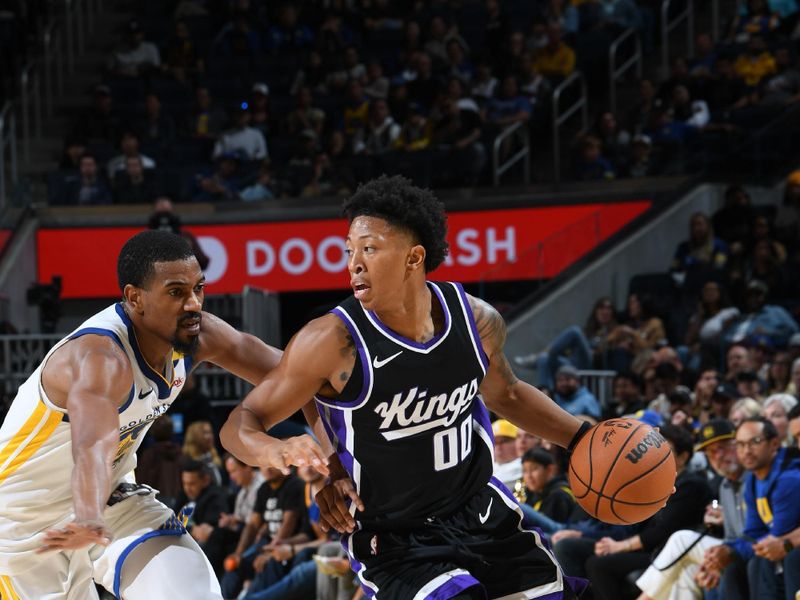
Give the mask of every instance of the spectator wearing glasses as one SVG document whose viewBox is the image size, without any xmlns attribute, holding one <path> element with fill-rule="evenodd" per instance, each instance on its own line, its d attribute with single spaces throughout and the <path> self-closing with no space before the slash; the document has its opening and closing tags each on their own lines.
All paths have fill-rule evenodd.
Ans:
<svg viewBox="0 0 800 600">
<path fill-rule="evenodd" d="M 800 550 L 795 550 L 789 536 L 800 524 L 800 504 L 796 500 L 800 490 L 800 459 L 796 450 L 783 448 L 775 426 L 764 417 L 753 417 L 744 421 L 737 430 L 735 439 L 738 459 L 748 472 L 744 484 L 746 516 L 743 536 L 710 550 L 709 569 L 721 573 L 737 560 L 748 561 L 748 574 L 751 598 L 784 598 L 784 590 L 796 590 L 800 570 L 796 564 L 800 556 Z"/>
<path fill-rule="evenodd" d="M 800 448 L 800 404 L 793 407 L 789 412 L 787 416 L 788 422 L 788 430 L 795 447 Z"/>
<path fill-rule="evenodd" d="M 702 592 L 701 582 L 706 589 L 719 589 L 719 575 L 706 569 L 706 557 L 711 549 L 726 541 L 741 537 L 744 528 L 743 491 L 742 485 L 743 469 L 737 458 L 734 436 L 735 430 L 731 422 L 723 420 L 712 420 L 700 430 L 694 452 L 703 452 L 718 480 L 718 484 L 711 487 L 716 490 L 720 502 L 714 501 L 707 506 L 704 518 L 707 533 L 686 529 L 675 532 L 650 566 L 635 583 L 643 592 L 637 600 L 677 600 L 685 598 L 699 598 Z M 729 577 L 739 577 L 735 581 L 747 580 L 744 563 L 739 562 L 736 569 L 732 569 Z"/>
</svg>

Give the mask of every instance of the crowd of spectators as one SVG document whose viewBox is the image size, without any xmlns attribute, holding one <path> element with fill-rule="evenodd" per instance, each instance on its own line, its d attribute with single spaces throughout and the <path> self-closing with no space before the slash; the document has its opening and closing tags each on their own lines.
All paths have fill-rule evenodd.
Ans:
<svg viewBox="0 0 800 600">
<path fill-rule="evenodd" d="M 580 66 L 588 73 L 597 73 L 612 40 L 627 28 L 636 28 L 652 51 L 654 0 L 542 0 L 519 2 L 492 0 L 466 2 L 370 1 L 317 2 L 248 0 L 224 2 L 155 2 L 141 2 L 138 17 L 128 23 L 108 58 L 102 82 L 93 88 L 91 103 L 66 134 L 60 170 L 49 174 L 49 201 L 54 204 L 76 205 L 151 201 L 156 193 L 181 201 L 267 200 L 274 197 L 347 194 L 357 183 L 379 173 L 402 173 L 427 186 L 474 185 L 488 180 L 487 164 L 493 138 L 504 128 L 517 122 L 538 132 L 549 122 L 551 89 Z M 620 160 L 629 150 L 620 127 Z M 630 162 L 633 173 L 645 171 L 640 160 Z M 604 146 L 590 162 L 606 162 Z M 83 164 L 85 156 L 93 159 L 97 170 Z M 602 145 L 615 133 L 603 130 Z M 608 176 L 619 170 L 609 161 Z M 588 165 L 583 174 L 598 170 Z"/>
</svg>

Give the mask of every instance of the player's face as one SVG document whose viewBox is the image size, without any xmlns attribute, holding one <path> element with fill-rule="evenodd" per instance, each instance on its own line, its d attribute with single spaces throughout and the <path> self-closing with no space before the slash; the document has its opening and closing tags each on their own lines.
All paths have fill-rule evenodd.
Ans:
<svg viewBox="0 0 800 600">
<path fill-rule="evenodd" d="M 176 350 L 190 354 L 196 350 L 200 335 L 205 278 L 196 259 L 192 257 L 184 260 L 156 263 L 154 267 L 154 274 L 142 295 L 143 321 L 146 328 L 163 339 L 168 340 Z"/>
<path fill-rule="evenodd" d="M 414 242 L 412 235 L 391 225 L 383 219 L 376 217 L 359 216 L 352 221 L 346 241 L 348 260 L 348 268 L 355 297 L 359 300 L 364 308 L 375 311 L 390 308 L 404 299 L 406 286 L 413 271 L 417 269 L 424 269 L 424 249 Z"/>
</svg>

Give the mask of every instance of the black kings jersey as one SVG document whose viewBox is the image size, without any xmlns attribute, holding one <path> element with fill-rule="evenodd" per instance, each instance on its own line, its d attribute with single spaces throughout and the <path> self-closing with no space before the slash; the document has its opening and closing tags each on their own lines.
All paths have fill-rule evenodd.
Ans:
<svg viewBox="0 0 800 600">
<path fill-rule="evenodd" d="M 433 302 L 440 302 L 444 315 L 444 325 L 432 339 L 425 343 L 418 343 L 393 332 L 352 296 L 331 311 L 343 321 L 352 336 L 357 352 L 353 373 L 341 394 L 335 399 L 316 396 L 317 406 L 332 442 L 344 466 L 348 471 L 365 506 L 365 512 L 357 517 L 364 523 L 418 522 L 428 517 L 450 514 L 482 488 L 491 477 L 493 445 L 489 415 L 477 391 L 488 367 L 488 360 L 482 348 L 467 297 L 459 283 L 429 283 Z"/>
</svg>

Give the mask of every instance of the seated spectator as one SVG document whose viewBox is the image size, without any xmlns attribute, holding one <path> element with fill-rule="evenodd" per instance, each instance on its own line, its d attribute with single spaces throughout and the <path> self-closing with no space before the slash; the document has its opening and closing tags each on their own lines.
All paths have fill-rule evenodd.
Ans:
<svg viewBox="0 0 800 600">
<path fill-rule="evenodd" d="M 738 397 L 735 388 L 728 384 L 722 383 L 717 386 L 713 391 L 711 397 L 711 406 L 710 417 L 720 419 L 730 420 L 731 410 L 734 403 Z"/>
<path fill-rule="evenodd" d="M 116 75 L 132 77 L 138 77 L 159 68 L 161 64 L 160 52 L 155 44 L 145 41 L 145 35 L 138 21 L 132 19 L 128 24 L 126 30 L 126 38 L 117 50 L 113 53 L 109 67 Z"/>
<path fill-rule="evenodd" d="M 113 200 L 111 190 L 107 184 L 98 174 L 97 163 L 93 155 L 87 153 L 81 157 L 79 167 L 80 177 L 74 180 L 70 180 L 66 183 L 63 200 L 57 203 L 68 205 L 96 205 L 111 204 Z"/>
<path fill-rule="evenodd" d="M 273 126 L 272 121 L 272 114 L 269 101 L 270 90 L 266 83 L 260 82 L 255 82 L 251 89 L 251 97 L 248 109 L 251 115 L 250 125 L 262 133 L 266 138 Z"/>
<path fill-rule="evenodd" d="M 199 462 L 205 466 L 215 485 L 221 485 L 223 481 L 222 474 L 222 462 L 215 445 L 215 435 L 210 423 L 206 421 L 196 421 L 187 427 L 183 448 L 183 452 L 189 459 Z"/>
<path fill-rule="evenodd" d="M 798 403 L 790 410 L 787 416 L 788 422 L 788 428 L 789 434 L 794 443 L 794 445 L 800 449 L 800 403 Z"/>
<path fill-rule="evenodd" d="M 122 134 L 119 142 L 120 154 L 112 158 L 108 161 L 107 168 L 109 179 L 113 180 L 117 173 L 125 170 L 127 165 L 127 159 L 133 157 L 140 158 L 143 169 L 154 169 L 157 163 L 150 157 L 139 152 L 140 142 L 138 134 L 133 131 L 127 131 Z"/>
<path fill-rule="evenodd" d="M 775 52 L 776 73 L 767 78 L 756 92 L 753 99 L 758 106 L 767 107 L 783 108 L 800 101 L 800 71 L 797 67 L 797 62 L 789 47 L 780 47 Z"/>
<path fill-rule="evenodd" d="M 548 79 L 554 82 L 558 82 L 569 76 L 575 69 L 576 56 L 574 51 L 562 40 L 560 24 L 552 23 L 547 27 L 547 37 L 548 41 L 546 46 L 534 52 L 534 69 Z"/>
<path fill-rule="evenodd" d="M 430 20 L 429 25 L 428 38 L 424 45 L 424 50 L 431 58 L 433 62 L 435 70 L 439 71 L 445 69 L 448 64 L 450 42 L 456 42 L 462 50 L 462 54 L 468 52 L 469 48 L 466 42 L 458 33 L 458 29 L 456 25 L 449 25 L 442 16 L 434 15 Z"/>
<path fill-rule="evenodd" d="M 709 419 L 712 408 L 712 396 L 720 381 L 720 376 L 718 370 L 705 368 L 700 373 L 693 390 L 693 402 L 699 418 L 703 423 Z"/>
<path fill-rule="evenodd" d="M 790 393 L 800 400 L 800 357 L 797 357 L 792 364 L 791 375 L 791 382 L 787 389 L 787 393 Z"/>
<path fill-rule="evenodd" d="M 320 52 L 312 49 L 308 54 L 305 63 L 295 74 L 290 90 L 290 95 L 295 95 L 300 88 L 304 86 L 308 87 L 316 94 L 328 94 L 327 84 L 328 70 L 324 64 Z"/>
<path fill-rule="evenodd" d="M 750 239 L 754 220 L 756 215 L 751 203 L 750 195 L 743 186 L 735 184 L 727 187 L 725 191 L 723 207 L 714 213 L 712 218 L 713 232 L 721 239 L 728 244 L 731 256 L 738 257 L 743 255 L 745 248 L 745 243 Z"/>
<path fill-rule="evenodd" d="M 411 101 L 417 102 L 428 108 L 434 105 L 435 99 L 441 88 L 441 83 L 434 73 L 430 56 L 424 52 L 420 52 L 414 55 L 411 66 L 413 70 L 409 78 L 408 91 Z"/>
<path fill-rule="evenodd" d="M 574 178 L 583 181 L 611 180 L 616 176 L 614 166 L 602 153 L 602 143 L 598 138 L 592 135 L 585 135 L 581 137 L 579 144 L 579 153 L 574 166 Z"/>
<path fill-rule="evenodd" d="M 703 334 L 705 325 L 723 310 L 728 307 L 729 303 L 719 283 L 713 279 L 703 284 L 695 311 L 690 316 L 684 338 L 684 345 L 677 348 L 683 362 L 691 371 L 698 371 L 701 364 L 711 364 L 716 361 L 719 354 L 718 338 L 709 337 L 707 330 L 705 338 Z"/>
<path fill-rule="evenodd" d="M 188 27 L 184 20 L 177 20 L 175 24 L 174 34 L 165 47 L 162 69 L 178 81 L 187 82 L 204 71 L 204 63 L 198 52 Z"/>
<path fill-rule="evenodd" d="M 672 534 L 664 547 L 636 583 L 643 592 L 637 600 L 663 600 L 679 597 L 683 594 L 696 598 L 701 597 L 702 590 L 697 582 L 702 581 L 705 589 L 728 588 L 728 582 L 720 586 L 718 577 L 710 574 L 706 557 L 710 556 L 709 549 L 741 536 L 743 532 L 745 519 L 743 491 L 741 484 L 744 471 L 737 457 L 734 436 L 735 431 L 730 422 L 716 419 L 708 423 L 700 432 L 694 452 L 703 452 L 712 469 L 721 479 L 718 489 L 719 504 L 715 506 L 716 500 L 707 506 L 703 522 L 707 529 L 704 533 L 683 529 Z M 740 564 L 737 572 L 727 574 L 732 582 L 734 575 L 745 576 L 744 565 Z"/>
<path fill-rule="evenodd" d="M 492 424 L 494 443 L 494 476 L 510 489 L 514 489 L 516 483 L 522 478 L 522 465 L 520 456 L 517 452 L 516 443 L 518 428 L 505 419 L 497 419 Z"/>
<path fill-rule="evenodd" d="M 248 201 L 262 201 L 274 199 L 276 197 L 274 189 L 276 183 L 273 181 L 271 164 L 269 160 L 265 159 L 261 164 L 259 168 L 258 176 L 255 182 L 243 190 L 240 195 L 241 200 Z"/>
<path fill-rule="evenodd" d="M 233 512 L 223 512 L 220 516 L 203 547 L 204 551 L 218 578 L 222 576 L 224 559 L 235 551 L 241 534 L 248 519 L 253 511 L 258 490 L 264 482 L 261 472 L 241 462 L 234 455 L 226 454 L 224 464 L 230 480 L 238 489 L 235 498 Z"/>
<path fill-rule="evenodd" d="M 737 377 L 741 372 L 752 371 L 752 363 L 750 355 L 750 351 L 748 347 L 742 343 L 737 343 L 730 346 L 726 354 L 726 366 L 724 382 L 734 388 Z"/>
<path fill-rule="evenodd" d="M 763 238 L 759 240 L 754 240 L 752 248 L 738 265 L 734 265 L 729 271 L 728 276 L 737 299 L 741 299 L 747 292 L 743 290 L 745 282 L 756 280 L 763 282 L 769 290 L 772 298 L 777 300 L 791 298 L 791 280 L 795 278 L 791 273 L 787 273 L 784 269 L 775 246 L 770 239 Z"/>
<path fill-rule="evenodd" d="M 737 74 L 751 90 L 754 90 L 764 78 L 776 72 L 776 66 L 774 58 L 768 50 L 764 39 L 759 35 L 753 35 L 748 42 L 746 52 L 739 55 L 734 64 L 734 69 Z"/>
<path fill-rule="evenodd" d="M 685 468 L 693 453 L 692 437 L 686 430 L 670 425 L 665 425 L 659 430 L 671 445 L 677 468 L 676 491 L 668 499 L 665 507 L 645 522 L 639 533 L 627 539 L 617 541 L 609 537 L 602 538 L 595 543 L 593 555 L 587 558 L 586 571 L 592 584 L 596 598 L 611 599 L 624 598 L 623 587 L 626 575 L 636 570 L 646 568 L 650 563 L 650 552 L 667 541 L 672 534 L 681 529 L 691 528 L 701 523 L 706 506 L 711 499 L 712 494 L 704 477 Z"/>
<path fill-rule="evenodd" d="M 624 323 L 612 330 L 607 339 L 610 355 L 610 366 L 615 370 L 630 368 L 634 358 L 643 350 L 653 350 L 657 344 L 666 339 L 666 333 L 664 325 L 661 319 L 653 314 L 652 302 L 649 296 L 641 296 L 636 293 L 631 293 L 628 298 L 627 307 L 627 317 Z"/>
<path fill-rule="evenodd" d="M 215 484 L 213 476 L 205 463 L 193 460 L 184 461 L 181 471 L 183 495 L 179 503 L 184 500 L 195 504 L 189 522 L 186 527 L 192 538 L 202 546 L 207 542 L 214 528 L 218 523 L 221 515 L 227 511 L 227 499 L 224 491 L 219 485 Z"/>
<path fill-rule="evenodd" d="M 728 247 L 723 241 L 715 237 L 710 218 L 705 213 L 697 212 L 691 216 L 688 240 L 681 242 L 676 249 L 670 271 L 684 273 L 691 270 L 723 270 L 728 258 Z"/>
<path fill-rule="evenodd" d="M 398 135 L 393 143 L 393 147 L 398 150 L 413 152 L 423 150 L 429 146 L 432 140 L 433 126 L 427 117 L 423 108 L 418 103 L 412 103 L 409 108 L 409 114 L 406 120 L 401 127 Z"/>
<path fill-rule="evenodd" d="M 119 204 L 148 204 L 154 201 L 158 193 L 155 181 L 150 170 L 144 170 L 141 156 L 131 156 L 125 158 L 125 169 L 116 173 L 114 177 L 114 203 Z"/>
<path fill-rule="evenodd" d="M 389 80 L 383 73 L 383 68 L 379 60 L 372 59 L 367 66 L 366 77 L 364 87 L 364 92 L 370 100 L 379 99 L 388 100 L 390 84 Z"/>
<path fill-rule="evenodd" d="M 625 164 L 631 141 L 631 135 L 625 130 L 620 128 L 614 114 L 607 110 L 600 115 L 595 125 L 594 134 L 601 141 L 602 147 L 602 154 L 614 167 L 615 171 Z"/>
<path fill-rule="evenodd" d="M 677 85 L 673 88 L 671 102 L 671 108 L 675 119 L 697 129 L 702 129 L 710 122 L 710 112 L 707 104 L 704 100 L 692 97 L 688 87 L 684 85 Z"/>
<path fill-rule="evenodd" d="M 774 224 L 777 238 L 781 241 L 789 248 L 796 248 L 800 243 L 800 169 L 789 174 L 785 185 L 782 204 L 778 208 Z"/>
<path fill-rule="evenodd" d="M 745 527 L 741 536 L 711 550 L 708 562 L 708 571 L 723 575 L 726 570 L 740 561 L 751 561 L 748 570 L 752 598 L 776 598 L 783 594 L 784 583 L 788 583 L 783 573 L 776 573 L 775 565 L 763 556 L 770 555 L 766 549 L 775 543 L 782 551 L 777 555 L 777 560 L 783 559 L 787 553 L 782 540 L 775 540 L 791 532 L 800 525 L 800 504 L 795 500 L 800 492 L 800 462 L 792 451 L 780 447 L 781 441 L 773 424 L 762 416 L 743 421 L 736 431 L 737 454 L 742 465 L 748 472 L 744 484 L 744 496 L 746 508 Z M 798 572 L 786 563 L 789 579 Z M 800 559 L 800 551 L 794 551 L 793 561 Z"/>
<path fill-rule="evenodd" d="M 538 16 L 543 22 L 550 23 L 557 23 L 560 27 L 565 38 L 575 38 L 580 28 L 579 12 L 576 6 L 568 0 L 549 0 L 545 3 L 540 3 L 538 8 L 540 12 Z"/>
<path fill-rule="evenodd" d="M 488 61 L 481 61 L 476 64 L 475 76 L 471 82 L 471 95 L 475 98 L 482 108 L 486 107 L 494 96 L 498 85 L 498 80 L 493 76 L 491 66 Z"/>
<path fill-rule="evenodd" d="M 73 128 L 73 137 L 79 137 L 87 141 L 102 141 L 111 142 L 118 139 L 120 127 L 120 121 L 113 109 L 113 104 L 110 87 L 103 84 L 99 84 L 93 88 L 93 105 L 78 119 Z"/>
<path fill-rule="evenodd" d="M 353 154 L 366 154 L 374 156 L 388 152 L 392 149 L 394 142 L 400 134 L 400 127 L 393 119 L 386 100 L 373 100 L 369 105 L 369 113 L 366 126 L 361 135 L 356 134 L 353 140 Z"/>
<path fill-rule="evenodd" d="M 474 68 L 460 41 L 456 39 L 451 39 L 447 44 L 447 67 L 445 73 L 446 76 L 454 76 L 466 83 L 470 82 L 474 75 Z"/>
<path fill-rule="evenodd" d="M 780 439 L 783 446 L 789 446 L 791 441 L 789 437 L 788 422 L 788 415 L 793 408 L 798 405 L 798 400 L 793 396 L 789 394 L 775 394 L 766 398 L 763 403 L 763 416 L 773 424 L 777 432 L 778 439 Z"/>
<path fill-rule="evenodd" d="M 180 445 L 173 441 L 174 430 L 172 420 L 169 415 L 164 415 L 155 420 L 148 433 L 154 442 L 141 451 L 137 459 L 135 474 L 137 483 L 147 485 L 158 490 L 157 499 L 177 512 L 181 507 L 176 505 L 182 489 L 182 450 Z"/>
<path fill-rule="evenodd" d="M 748 95 L 748 89 L 744 82 L 735 70 L 732 58 L 725 55 L 720 55 L 715 60 L 714 67 L 709 84 L 703 88 L 704 96 L 712 113 L 712 121 L 728 121 L 732 110 L 742 107 L 747 103 Z"/>
<path fill-rule="evenodd" d="M 326 80 L 326 88 L 332 93 L 339 93 L 346 85 L 350 81 L 358 81 L 362 86 L 366 83 L 367 75 L 367 71 L 365 66 L 361 61 L 358 49 L 353 44 L 344 50 L 342 54 L 342 62 L 339 68 L 330 72 Z"/>
<path fill-rule="evenodd" d="M 325 123 L 325 113 L 321 110 L 313 106 L 313 98 L 310 88 L 306 87 L 302 87 L 297 91 L 296 98 L 296 106 L 289 114 L 286 120 L 288 133 L 295 135 L 302 131 L 308 129 L 314 132 L 318 137 L 322 135 L 323 127 Z"/>
<path fill-rule="evenodd" d="M 269 27 L 266 37 L 266 50 L 273 53 L 293 52 L 302 50 L 311 46 L 314 41 L 314 35 L 311 29 L 299 20 L 297 7 L 291 3 L 285 3 L 280 6 L 275 24 Z"/>
<path fill-rule="evenodd" d="M 747 397 L 743 397 L 732 404 L 729 414 L 729 418 L 736 428 L 744 421 L 749 418 L 763 415 L 763 408 L 761 404 L 753 398 Z"/>
<path fill-rule="evenodd" d="M 747 0 L 746 5 L 742 13 L 736 16 L 731 23 L 729 39 L 739 43 L 749 42 L 754 37 L 768 36 L 773 34 L 780 28 L 780 15 L 771 11 L 767 0 Z"/>
<path fill-rule="evenodd" d="M 346 196 L 352 193 L 353 187 L 348 173 L 337 168 L 326 153 L 320 152 L 313 157 L 311 179 L 302 189 L 301 196 L 306 197 L 339 196 Z"/>
<path fill-rule="evenodd" d="M 232 111 L 233 126 L 220 136 L 214 146 L 212 158 L 216 160 L 225 154 L 233 152 L 239 153 L 245 160 L 252 161 L 267 158 L 267 147 L 265 139 L 261 131 L 251 126 L 251 115 L 246 102 Z"/>
<path fill-rule="evenodd" d="M 738 374 L 736 378 L 736 391 L 739 397 L 747 397 L 755 399 L 758 403 L 764 399 L 762 392 L 762 381 L 755 371 L 743 371 Z"/>
<path fill-rule="evenodd" d="M 343 108 L 343 128 L 345 133 L 348 138 L 352 138 L 357 132 L 366 126 L 370 104 L 364 94 L 362 84 L 356 80 L 348 81 L 346 91 L 345 100 Z"/>
<path fill-rule="evenodd" d="M 486 164 L 486 150 L 480 140 L 482 131 L 480 116 L 472 110 L 460 109 L 457 103 L 447 99 L 442 106 L 442 118 L 434 124 L 433 139 L 436 149 L 446 154 L 442 164 L 437 169 L 443 181 L 463 183 L 468 182 L 475 183 L 480 177 Z"/>
<path fill-rule="evenodd" d="M 783 346 L 787 343 L 789 338 L 800 330 L 794 319 L 782 306 L 766 304 L 769 288 L 763 281 L 753 279 L 747 285 L 743 312 L 726 329 L 724 335 L 725 342 L 729 344 L 740 342 L 753 335 L 764 335 L 770 338 L 774 345 Z"/>
<path fill-rule="evenodd" d="M 763 215 L 756 215 L 752 223 L 751 251 L 758 242 L 765 241 L 771 247 L 770 254 L 774 257 L 781 266 L 785 263 L 788 255 L 785 245 L 772 236 L 772 228 L 769 219 Z"/>
<path fill-rule="evenodd" d="M 324 56 L 340 56 L 349 47 L 353 46 L 357 41 L 356 35 L 348 22 L 351 17 L 357 17 L 350 9 L 336 10 L 327 9 L 323 15 L 321 25 L 316 28 L 316 36 L 317 40 L 315 46 Z"/>
<path fill-rule="evenodd" d="M 768 365 L 766 380 L 766 390 L 769 395 L 776 394 L 787 393 L 791 379 L 791 371 L 790 373 L 791 362 L 790 353 L 783 351 L 776 351 Z"/>
<path fill-rule="evenodd" d="M 651 138 L 643 134 L 637 134 L 632 140 L 629 147 L 629 153 L 625 160 L 622 172 L 622 177 L 639 178 L 653 176 L 659 174 L 659 169 L 657 163 L 653 158 L 652 154 L 653 146 Z"/>
<path fill-rule="evenodd" d="M 569 523 L 577 506 L 574 495 L 570 489 L 565 475 L 559 472 L 559 467 L 552 453 L 540 448 L 534 448 L 526 452 L 522 457 L 522 475 L 524 482 L 526 495 L 525 503 L 540 513 L 553 520 L 560 523 Z"/>
<path fill-rule="evenodd" d="M 194 103 L 189 111 L 184 128 L 185 134 L 193 138 L 208 139 L 215 139 L 219 136 L 223 129 L 226 117 L 224 111 L 214 104 L 208 87 L 204 85 L 198 85 L 195 89 L 195 96 Z"/>
<path fill-rule="evenodd" d="M 286 543 L 298 543 L 309 540 L 307 534 L 303 533 L 303 523 L 306 518 L 303 482 L 295 474 L 286 475 L 273 468 L 262 468 L 261 472 L 265 481 L 258 490 L 253 509 L 243 529 L 235 551 L 231 556 L 238 565 L 235 570 L 226 572 L 221 581 L 223 598 L 236 598 L 242 588 L 245 581 L 253 579 L 257 568 L 260 572 L 271 558 L 272 552 L 278 545 Z"/>
<path fill-rule="evenodd" d="M 519 79 L 518 82 L 520 93 L 529 101 L 534 116 L 538 116 L 535 108 L 545 103 L 550 102 L 552 91 L 552 83 L 542 75 L 536 71 L 531 53 L 526 51 L 520 57 L 517 70 Z"/>
<path fill-rule="evenodd" d="M 176 136 L 176 128 L 175 123 L 171 116 L 163 113 L 160 98 L 154 93 L 148 93 L 145 98 L 145 114 L 143 118 L 138 121 L 136 128 L 143 140 L 150 142 L 171 142 Z"/>
<path fill-rule="evenodd" d="M 71 138 L 65 141 L 63 153 L 58 168 L 62 170 L 73 170 L 78 171 L 81 157 L 86 153 L 86 144 L 84 140 L 78 137 L 74 138 Z"/>
<path fill-rule="evenodd" d="M 605 407 L 603 419 L 617 418 L 630 415 L 634 415 L 647 408 L 647 404 L 644 400 L 642 394 L 642 381 L 640 377 L 631 371 L 620 371 L 614 377 L 612 387 L 612 397 L 609 406 Z"/>
<path fill-rule="evenodd" d="M 231 20 L 222 27 L 213 42 L 213 54 L 220 57 L 241 59 L 242 63 L 249 63 L 257 57 L 262 49 L 261 39 L 258 31 L 251 26 L 252 20 L 246 11 L 235 9 L 231 15 Z"/>
<path fill-rule="evenodd" d="M 537 384 L 549 390 L 553 388 L 555 372 L 562 364 L 571 364 L 579 369 L 589 369 L 593 367 L 604 368 L 606 359 L 606 337 L 617 325 L 613 307 L 609 297 L 601 297 L 595 303 L 583 330 L 576 326 L 569 327 L 560 333 L 543 352 L 514 357 L 515 363 L 526 368 L 536 367 L 538 375 Z"/>
<path fill-rule="evenodd" d="M 556 373 L 553 400 L 562 408 L 571 414 L 577 416 L 587 416 L 597 420 L 601 415 L 601 409 L 597 398 L 584 386 L 580 383 L 578 370 L 570 365 L 562 365 Z"/>
</svg>

